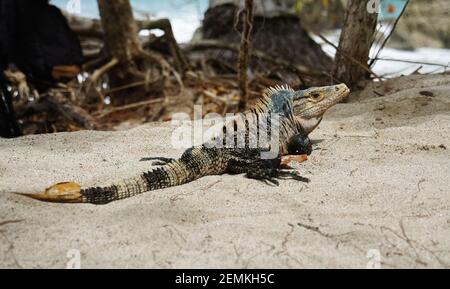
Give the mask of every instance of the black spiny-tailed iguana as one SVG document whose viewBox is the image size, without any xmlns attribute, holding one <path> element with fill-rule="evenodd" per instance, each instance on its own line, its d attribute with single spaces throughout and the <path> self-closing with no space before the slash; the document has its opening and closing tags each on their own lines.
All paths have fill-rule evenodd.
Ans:
<svg viewBox="0 0 450 289">
<path fill-rule="evenodd" d="M 281 156 L 291 153 L 300 153 L 302 145 L 308 142 L 307 135 L 317 127 L 326 111 L 348 95 L 349 90 L 345 84 L 336 85 L 295 91 L 287 86 L 278 86 L 274 88 L 269 88 L 255 107 L 246 113 L 240 115 L 233 120 L 231 125 L 224 125 L 222 130 L 216 135 L 221 137 L 216 137 L 200 146 L 195 146 L 185 151 L 179 159 L 153 158 L 165 161 L 163 165 L 140 175 L 106 187 L 100 187 L 82 188 L 74 183 L 61 183 L 49 188 L 42 194 L 25 194 L 39 200 L 54 202 L 104 204 L 136 195 L 145 192 L 184 184 L 208 175 L 232 174 L 245 173 L 247 177 L 277 183 L 276 178 L 289 176 L 302 181 L 308 180 L 298 175 L 280 169 Z M 277 116 L 277 143 L 260 145 L 253 149 L 249 144 L 252 140 L 260 136 L 259 124 L 262 120 L 271 123 L 273 115 Z M 262 153 L 273 149 L 276 145 L 276 155 L 271 158 L 263 158 Z M 232 146 L 220 146 L 230 133 L 234 141 Z M 244 146 L 238 146 L 237 138 L 244 135 Z M 274 135 L 269 128 L 273 126 L 266 125 L 270 136 Z"/>
</svg>

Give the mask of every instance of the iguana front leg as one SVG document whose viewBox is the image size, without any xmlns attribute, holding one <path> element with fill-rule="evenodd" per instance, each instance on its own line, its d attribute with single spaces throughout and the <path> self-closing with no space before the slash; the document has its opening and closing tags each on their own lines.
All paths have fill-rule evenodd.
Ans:
<svg viewBox="0 0 450 289">
<path fill-rule="evenodd" d="M 236 150 L 228 163 L 228 166 L 225 172 L 232 174 L 236 174 L 245 173 L 245 177 L 262 181 L 266 183 L 271 183 L 277 185 L 279 184 L 277 179 L 285 179 L 289 177 L 301 181 L 310 181 L 307 179 L 302 177 L 295 173 L 282 169 L 281 164 L 282 158 L 278 157 L 273 159 L 260 159 L 261 149 L 243 149 L 241 150 Z"/>
<path fill-rule="evenodd" d="M 305 182 L 309 182 L 309 179 L 301 176 L 297 173 L 292 171 L 283 169 L 279 160 L 277 163 L 266 160 L 260 160 L 255 162 L 251 165 L 247 167 L 246 177 L 252 179 L 260 180 L 264 182 L 269 182 L 276 185 L 279 185 L 278 179 L 293 179 L 299 181 Z"/>
<path fill-rule="evenodd" d="M 247 167 L 248 169 L 246 177 L 270 182 L 274 184 L 278 185 L 278 181 L 274 178 L 281 179 L 292 179 L 304 182 L 308 182 L 311 181 L 295 172 L 285 169 L 292 169 L 288 164 L 292 161 L 296 161 L 300 163 L 308 159 L 306 157 L 312 153 L 312 143 L 308 136 L 304 133 L 300 133 L 290 138 L 288 145 L 288 155 L 281 158 L 275 162 L 268 160 L 257 160 Z"/>
</svg>

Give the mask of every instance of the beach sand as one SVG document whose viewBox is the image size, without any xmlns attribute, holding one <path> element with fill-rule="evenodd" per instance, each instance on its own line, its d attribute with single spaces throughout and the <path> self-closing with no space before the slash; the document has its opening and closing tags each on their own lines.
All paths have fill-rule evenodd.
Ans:
<svg viewBox="0 0 450 289">
<path fill-rule="evenodd" d="M 149 169 L 149 162 L 139 162 L 140 158 L 150 156 L 178 157 L 184 151 L 170 146 L 172 128 L 169 123 L 152 123 L 128 131 L 106 132 L 87 131 L 31 136 L 10 140 L 0 140 L 0 268 L 66 268 L 70 262 L 70 253 L 79 252 L 81 268 L 297 268 L 363 268 L 370 267 L 395 268 L 438 268 L 450 266 L 450 76 L 437 75 L 432 76 L 413 76 L 372 84 L 361 93 L 351 96 L 352 102 L 338 105 L 328 113 L 318 129 L 310 137 L 317 143 L 309 160 L 299 165 L 300 174 L 311 179 L 308 184 L 290 180 L 282 180 L 277 188 L 239 175 L 209 176 L 185 185 L 151 192 L 103 206 L 43 203 L 9 192 L 38 192 L 55 182 L 74 181 L 86 186 L 104 185 Z"/>
</svg>

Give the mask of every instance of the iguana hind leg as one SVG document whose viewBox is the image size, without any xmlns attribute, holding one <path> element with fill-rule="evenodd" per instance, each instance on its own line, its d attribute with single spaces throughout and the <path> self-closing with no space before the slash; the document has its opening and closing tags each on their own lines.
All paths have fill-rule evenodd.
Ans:
<svg viewBox="0 0 450 289">
<path fill-rule="evenodd" d="M 277 179 L 285 179 L 290 178 L 308 183 L 309 180 L 293 172 L 287 171 L 282 169 L 283 157 L 279 157 L 272 159 L 264 159 L 260 158 L 261 150 L 255 149 L 243 149 L 238 151 L 233 151 L 233 157 L 229 160 L 226 172 L 232 174 L 236 174 L 245 173 L 245 177 L 262 181 L 267 184 L 271 184 L 278 185 L 279 183 Z M 307 159 L 306 155 L 302 155 L 304 161 Z M 301 156 L 291 156 L 294 157 L 301 157 Z"/>
<path fill-rule="evenodd" d="M 140 161 L 153 161 L 152 164 L 153 165 L 157 165 L 157 166 L 161 165 L 165 165 L 171 162 L 175 161 L 175 159 L 174 158 L 158 157 L 147 157 L 145 158 L 141 158 Z"/>
<path fill-rule="evenodd" d="M 277 185 L 279 185 L 278 179 L 291 179 L 303 182 L 310 182 L 309 179 L 302 176 L 295 172 L 281 169 L 279 167 L 275 168 L 265 167 L 250 167 L 245 176 L 248 178 L 253 179 L 260 180 L 266 183 L 271 183 Z"/>
<path fill-rule="evenodd" d="M 279 184 L 278 180 L 276 178 L 277 173 L 276 169 L 270 168 L 259 168 L 253 167 L 255 168 L 250 168 L 247 172 L 245 176 L 246 177 L 250 179 L 253 179 L 261 181 L 267 184 L 272 184 L 278 186 Z"/>
</svg>

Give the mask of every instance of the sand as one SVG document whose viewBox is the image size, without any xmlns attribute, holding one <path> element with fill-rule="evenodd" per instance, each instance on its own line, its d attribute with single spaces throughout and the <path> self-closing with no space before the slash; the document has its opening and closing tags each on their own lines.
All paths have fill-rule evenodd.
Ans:
<svg viewBox="0 0 450 289">
<path fill-rule="evenodd" d="M 411 76 L 368 87 L 364 92 L 352 96 L 353 102 L 338 105 L 329 112 L 320 126 L 310 137 L 317 142 L 309 160 L 299 165 L 299 172 L 312 180 L 308 184 L 284 179 L 277 188 L 239 175 L 210 176 L 182 186 L 145 193 L 139 196 L 102 206 L 41 203 L 9 192 L 37 192 L 56 182 L 73 180 L 83 185 L 102 185 L 149 169 L 150 163 L 139 162 L 140 157 L 153 156 L 177 157 L 183 152 L 168 145 L 173 127 L 168 123 L 152 123 L 128 131 L 108 132 L 87 131 L 23 137 L 11 140 L 0 139 L 0 268 L 65 268 L 74 264 L 73 256 L 80 252 L 79 265 L 83 268 L 360 268 L 372 267 L 393 268 L 441 268 L 450 266 L 450 76 Z"/>
</svg>

